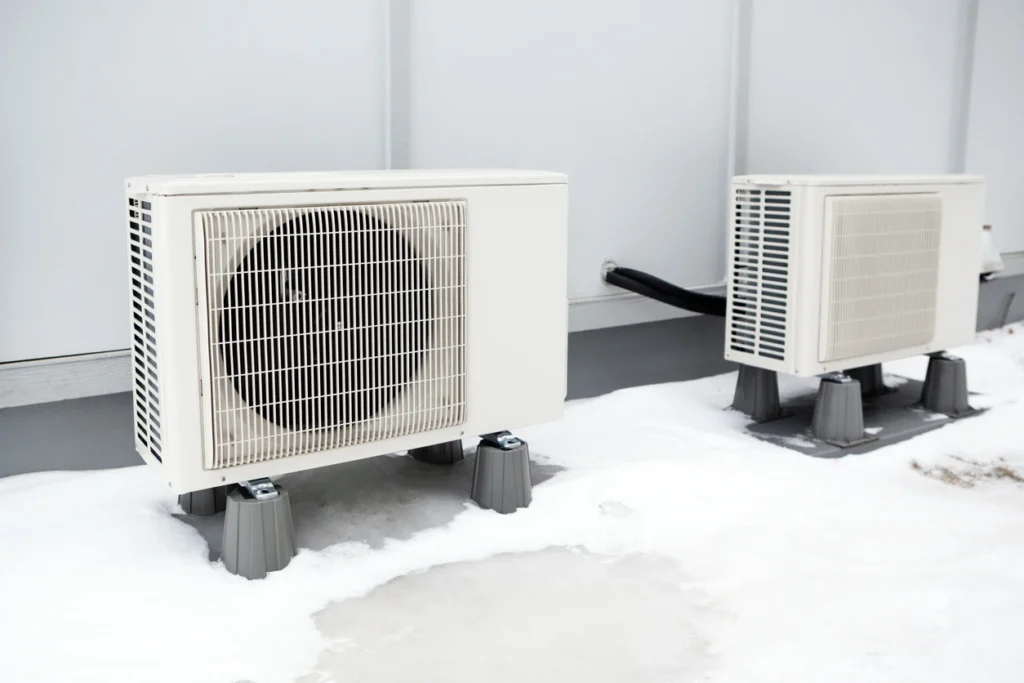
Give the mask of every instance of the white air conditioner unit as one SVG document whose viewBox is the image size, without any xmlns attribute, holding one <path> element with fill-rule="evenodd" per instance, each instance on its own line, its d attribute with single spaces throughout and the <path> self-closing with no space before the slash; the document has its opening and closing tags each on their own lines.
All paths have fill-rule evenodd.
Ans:
<svg viewBox="0 0 1024 683">
<path fill-rule="evenodd" d="M 725 358 L 739 363 L 800 376 L 813 376 L 946 349 L 970 343 L 975 333 L 984 202 L 984 179 L 973 176 L 784 176 L 752 175 L 733 178 L 732 189 Z"/>
<path fill-rule="evenodd" d="M 567 180 L 559 173 L 518 171 L 399 171 L 389 172 L 221 175 L 132 178 L 126 184 L 131 270 L 132 349 L 136 448 L 146 461 L 159 469 L 173 491 L 181 493 L 461 439 L 559 418 L 566 393 L 567 296 Z"/>
</svg>

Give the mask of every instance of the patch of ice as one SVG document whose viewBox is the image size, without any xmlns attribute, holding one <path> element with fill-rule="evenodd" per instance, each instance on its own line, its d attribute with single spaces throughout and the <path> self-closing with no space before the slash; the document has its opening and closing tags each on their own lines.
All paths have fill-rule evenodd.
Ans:
<svg viewBox="0 0 1024 683">
<path fill-rule="evenodd" d="M 611 558 L 560 549 L 550 549 L 534 553 L 497 556 L 477 563 L 455 563 L 397 579 L 366 596 L 327 606 L 316 618 L 317 625 L 328 637 L 339 636 L 339 645 L 322 653 L 315 672 L 297 683 L 343 680 L 389 683 L 410 680 L 442 680 L 448 683 L 547 681 L 603 681 L 700 680 L 715 662 L 703 627 L 717 607 L 702 589 L 679 588 L 685 581 L 676 562 L 650 553 Z M 467 638 L 446 627 L 463 625 Z M 623 610 L 646 618 L 624 618 Z"/>
</svg>

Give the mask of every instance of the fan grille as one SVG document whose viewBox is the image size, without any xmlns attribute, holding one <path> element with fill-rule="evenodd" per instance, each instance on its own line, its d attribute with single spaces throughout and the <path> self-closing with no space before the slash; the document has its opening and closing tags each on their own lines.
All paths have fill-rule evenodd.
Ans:
<svg viewBox="0 0 1024 683">
<path fill-rule="evenodd" d="M 455 426 L 465 420 L 465 244 L 466 206 L 462 200 L 382 204 L 202 212 L 205 243 L 214 448 L 207 466 L 218 468 L 287 457 Z"/>
</svg>

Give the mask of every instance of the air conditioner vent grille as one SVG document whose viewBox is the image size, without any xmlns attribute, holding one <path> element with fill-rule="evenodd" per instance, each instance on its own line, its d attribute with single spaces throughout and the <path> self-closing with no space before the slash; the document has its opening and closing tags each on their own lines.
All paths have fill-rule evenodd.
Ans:
<svg viewBox="0 0 1024 683">
<path fill-rule="evenodd" d="M 466 203 L 462 201 L 419 202 L 201 212 L 205 254 L 213 444 L 207 467 L 220 468 L 321 451 L 456 426 L 465 422 Z"/>
<path fill-rule="evenodd" d="M 759 188 L 735 188 L 734 193 L 734 223 L 732 251 L 732 279 L 730 283 L 729 348 L 735 351 L 783 361 L 786 353 L 790 263 L 791 191 Z"/>
<path fill-rule="evenodd" d="M 153 249 L 154 229 L 151 203 L 137 198 L 128 198 L 129 253 L 131 266 L 133 391 L 135 434 L 138 446 L 150 452 L 157 460 L 161 460 L 162 446 L 159 367 L 157 361 L 157 319 L 156 315 Z"/>
<path fill-rule="evenodd" d="M 942 210 L 939 194 L 890 194 L 882 195 L 831 197 L 827 199 L 832 221 L 824 227 L 831 232 L 831 251 L 827 255 L 829 276 L 824 283 L 822 320 L 819 360 L 825 362 L 856 358 L 928 344 L 935 334 Z"/>
</svg>

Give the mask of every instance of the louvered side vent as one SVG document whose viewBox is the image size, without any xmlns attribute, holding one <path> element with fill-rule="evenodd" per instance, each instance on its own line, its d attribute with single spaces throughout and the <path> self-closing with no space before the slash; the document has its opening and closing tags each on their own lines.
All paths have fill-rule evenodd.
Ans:
<svg viewBox="0 0 1024 683">
<path fill-rule="evenodd" d="M 458 200 L 383 204 L 202 212 L 205 247 L 208 349 L 212 379 L 213 448 L 206 466 L 220 468 L 293 456 L 455 426 L 465 422 L 466 203 Z"/>
<path fill-rule="evenodd" d="M 834 197 L 828 199 L 832 220 L 825 228 L 831 231 L 830 277 L 824 294 L 827 307 L 821 330 L 819 358 L 823 362 L 848 359 L 929 344 L 935 335 L 942 211 L 941 197 L 936 194 L 886 195 Z"/>
<path fill-rule="evenodd" d="M 785 360 L 787 335 L 787 315 L 790 262 L 790 243 L 791 193 L 787 190 L 737 188 L 734 192 L 734 233 L 729 331 L 729 345 L 732 350 L 781 361 Z"/>
<path fill-rule="evenodd" d="M 138 446 L 149 451 L 158 461 L 162 461 L 162 438 L 160 420 L 160 394 L 156 347 L 156 312 L 154 299 L 153 226 L 150 202 L 135 198 L 129 198 L 129 242 L 131 266 L 133 389 L 135 418 L 135 435 Z"/>
</svg>

